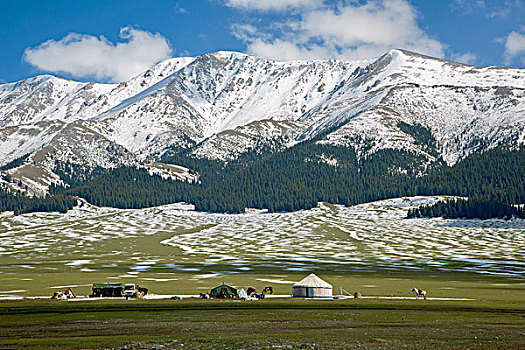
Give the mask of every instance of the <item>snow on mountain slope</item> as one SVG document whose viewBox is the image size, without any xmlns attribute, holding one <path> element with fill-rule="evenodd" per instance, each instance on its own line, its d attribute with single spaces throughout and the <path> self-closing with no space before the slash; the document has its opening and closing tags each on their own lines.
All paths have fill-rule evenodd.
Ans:
<svg viewBox="0 0 525 350">
<path fill-rule="evenodd" d="M 20 82 L 0 85 L 0 127 L 39 122 L 43 120 L 59 120 L 71 122 L 87 119 L 104 112 L 112 107 L 150 87 L 192 61 L 192 58 L 176 58 L 162 62 L 145 72 L 133 78 L 129 81 L 118 84 L 105 84 L 76 82 L 48 75 L 34 77 Z"/>
<path fill-rule="evenodd" d="M 14 127 L 7 127 L 0 129 L 0 158 L 3 165 L 13 160 L 37 151 L 51 142 L 55 135 L 63 129 L 66 123 L 61 122 L 40 122 L 36 123 Z"/>
<path fill-rule="evenodd" d="M 128 125 L 135 125 L 143 130 L 149 129 L 144 124 L 155 125 L 155 129 L 137 135 L 138 140 L 132 140 L 126 136 L 118 140 L 137 153 L 151 152 L 149 145 L 160 135 L 171 134 L 180 130 L 196 142 L 200 142 L 214 135 L 262 120 L 287 121 L 299 121 L 306 113 L 320 104 L 328 102 L 335 89 L 352 74 L 352 70 L 359 66 L 354 62 L 325 61 L 305 62 L 277 62 L 259 59 L 238 53 L 220 52 L 201 56 L 191 63 L 149 89 L 125 101 L 103 114 L 97 116 L 92 120 L 106 120 L 111 126 L 113 131 L 111 137 L 118 139 L 120 135 L 128 135 Z"/>
<path fill-rule="evenodd" d="M 56 114 L 56 106 L 62 104 L 66 101 L 71 100 L 76 93 L 81 89 L 84 84 L 63 79 L 48 75 L 44 75 L 24 80 L 20 82 L 2 85 L 0 87 L 0 127 L 15 126 L 22 124 L 30 124 L 45 120 L 46 116 Z M 69 113 L 62 113 L 55 119 L 67 119 Z"/>
<path fill-rule="evenodd" d="M 409 86 L 392 89 L 377 106 L 353 118 L 345 125 L 331 133 L 322 142 L 333 144 L 359 146 L 356 142 L 362 136 L 375 142 L 370 152 L 384 148 L 408 149 L 417 151 L 417 146 L 412 138 L 401 130 L 396 124 L 401 121 L 414 125 L 420 124 L 430 129 L 437 142 L 436 148 L 448 164 L 452 164 L 474 152 L 502 144 L 517 146 L 524 143 L 525 131 L 525 89 L 496 87 L 492 88 L 483 88 L 483 94 L 479 94 L 478 87 L 460 87 L 452 88 L 440 86 L 420 88 Z"/>
<path fill-rule="evenodd" d="M 446 61 L 428 58 L 417 54 L 395 51 L 388 54 L 402 63 L 388 66 L 391 70 L 382 83 L 377 83 L 373 90 L 388 91 L 377 105 L 357 115 L 346 124 L 331 133 L 321 143 L 350 145 L 359 148 L 363 140 L 372 140 L 373 144 L 370 152 L 385 148 L 406 149 L 415 151 L 419 150 L 413 138 L 402 131 L 398 126 L 399 121 L 414 125 L 420 125 L 429 129 L 437 142 L 436 148 L 445 161 L 451 165 L 473 152 L 503 144 L 515 146 L 524 142 L 525 134 L 525 71 L 517 69 L 466 66 Z"/>
<path fill-rule="evenodd" d="M 366 143 L 368 152 L 389 148 L 412 150 L 432 160 L 441 155 L 450 165 L 473 152 L 503 144 L 513 146 L 525 143 L 525 70 L 493 67 L 475 67 L 437 59 L 401 50 L 392 50 L 379 58 L 362 61 L 325 60 L 280 62 L 258 58 L 235 52 L 219 52 L 192 58 L 175 58 L 162 62 L 127 82 L 115 84 L 81 83 L 46 75 L 0 86 L 0 166 L 31 153 L 26 165 L 38 164 L 49 171 L 56 162 L 84 163 L 88 166 L 112 167 L 121 164 L 137 164 L 157 161 L 164 153 L 174 149 L 191 147 L 195 156 L 226 160 L 233 159 L 246 152 L 263 148 L 277 150 L 311 138 L 321 136 L 320 142 L 361 148 Z M 403 123 L 430 130 L 435 141 L 432 152 L 399 126 Z"/>
<path fill-rule="evenodd" d="M 294 142 L 294 138 L 302 127 L 302 122 L 292 121 L 261 120 L 263 121 L 256 121 L 246 125 L 238 127 L 233 130 L 226 130 L 213 135 L 192 152 L 193 155 L 200 158 L 206 158 L 219 159 L 227 161 L 235 159 L 239 156 L 246 152 L 266 150 L 278 151 L 290 144 Z"/>
</svg>

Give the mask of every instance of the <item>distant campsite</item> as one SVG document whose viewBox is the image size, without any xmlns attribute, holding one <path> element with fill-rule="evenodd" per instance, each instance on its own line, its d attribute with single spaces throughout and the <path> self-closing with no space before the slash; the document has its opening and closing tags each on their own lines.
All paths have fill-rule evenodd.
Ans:
<svg viewBox="0 0 525 350">
<path fill-rule="evenodd" d="M 268 295 L 273 295 L 273 286 L 265 286 L 259 291 L 253 286 L 245 288 L 233 286 L 223 283 L 215 287 L 211 288 L 209 292 L 199 293 L 197 297 L 201 299 L 231 299 L 252 300 L 263 299 Z M 92 288 L 92 292 L 87 298 L 113 298 L 140 299 L 145 298 L 148 294 L 149 290 L 136 284 L 110 283 L 93 283 Z M 279 297 L 318 298 L 329 299 L 333 298 L 332 294 L 333 286 L 312 273 L 292 286 L 291 295 L 282 295 Z M 55 291 L 51 298 L 63 300 L 72 299 L 78 297 L 70 286 L 63 291 Z M 174 294 L 171 298 L 176 300 L 182 299 Z"/>
<path fill-rule="evenodd" d="M 85 296 L 78 296 L 70 286 L 62 291 L 54 291 L 51 299 L 60 300 L 81 300 L 110 299 L 114 298 L 127 299 L 167 299 L 180 300 L 184 298 L 215 299 L 260 300 L 267 297 L 278 298 L 295 298 L 328 300 L 352 298 L 359 299 L 363 298 L 361 291 L 356 291 L 352 294 L 340 287 L 338 295 L 333 295 L 333 286 L 313 273 L 312 273 L 292 285 L 291 294 L 275 295 L 274 290 L 272 286 L 265 286 L 259 290 L 255 287 L 251 286 L 245 288 L 229 285 L 224 282 L 212 288 L 208 291 L 193 295 L 159 295 L 150 293 L 148 288 L 132 283 L 131 284 L 115 283 L 93 283 L 91 295 Z M 415 300 L 421 297 L 426 301 L 428 292 L 414 287 L 409 291 L 415 293 Z M 445 298 L 438 298 L 441 300 L 448 300 Z"/>
</svg>

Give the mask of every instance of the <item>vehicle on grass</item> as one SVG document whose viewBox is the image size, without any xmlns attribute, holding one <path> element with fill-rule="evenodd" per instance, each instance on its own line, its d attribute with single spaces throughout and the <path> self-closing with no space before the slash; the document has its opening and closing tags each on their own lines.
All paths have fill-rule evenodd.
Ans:
<svg viewBox="0 0 525 350">
<path fill-rule="evenodd" d="M 126 298 L 131 297 L 133 297 L 137 291 L 136 285 L 134 284 L 125 284 L 124 287 L 124 295 Z"/>
<path fill-rule="evenodd" d="M 93 283 L 92 288 L 92 294 L 88 297 L 123 297 L 123 287 L 122 283 Z"/>
<path fill-rule="evenodd" d="M 141 298 L 144 296 L 148 293 L 148 289 L 135 284 L 125 284 L 124 287 L 124 295 L 126 299 L 131 298 Z"/>
<path fill-rule="evenodd" d="M 92 294 L 88 297 L 127 297 L 125 298 L 133 297 L 140 298 L 148 293 L 148 289 L 134 284 L 127 284 L 123 285 L 122 283 L 93 283 L 92 288 Z"/>
</svg>

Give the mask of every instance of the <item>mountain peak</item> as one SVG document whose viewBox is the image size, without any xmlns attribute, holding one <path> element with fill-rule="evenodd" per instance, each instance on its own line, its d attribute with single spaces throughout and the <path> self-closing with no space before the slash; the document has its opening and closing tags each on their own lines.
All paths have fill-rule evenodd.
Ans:
<svg viewBox="0 0 525 350">
<path fill-rule="evenodd" d="M 394 48 L 379 58 L 361 61 L 326 60 L 279 62 L 257 58 L 240 52 L 220 51 L 194 57 L 179 57 L 166 60 L 121 84 L 103 84 L 67 81 L 50 75 L 38 76 L 22 82 L 0 86 L 0 166 L 22 156 L 38 154 L 39 165 L 52 172 L 56 161 L 84 162 L 74 154 L 88 154 L 89 166 L 115 166 L 124 162 L 142 162 L 160 159 L 167 152 L 182 148 L 195 156 L 228 160 L 262 148 L 278 151 L 302 141 L 315 138 L 324 143 L 355 148 L 363 155 L 383 149 L 400 149 L 412 151 L 430 159 L 441 157 L 451 164 L 473 152 L 506 143 L 525 144 L 525 69 L 479 69 Z M 432 140 L 432 150 L 421 142 Z M 421 134 L 429 139 L 420 140 Z"/>
</svg>

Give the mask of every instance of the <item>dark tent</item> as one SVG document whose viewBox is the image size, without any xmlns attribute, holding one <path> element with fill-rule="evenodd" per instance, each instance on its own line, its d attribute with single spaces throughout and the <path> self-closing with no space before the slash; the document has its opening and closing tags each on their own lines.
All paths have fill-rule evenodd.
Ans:
<svg viewBox="0 0 525 350">
<path fill-rule="evenodd" d="M 217 298 L 233 298 L 237 297 L 237 289 L 228 285 L 224 284 L 222 284 L 210 290 L 210 297 Z"/>
</svg>

